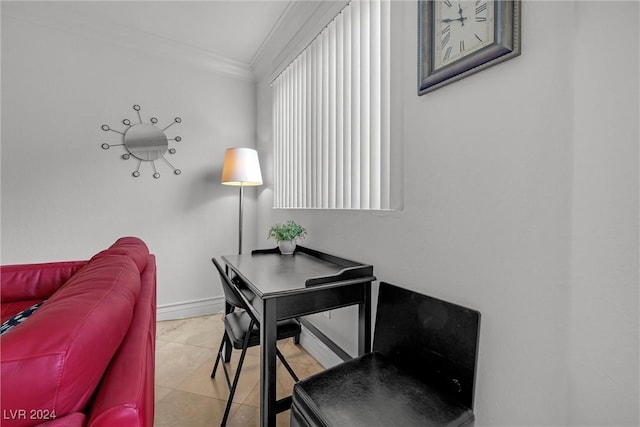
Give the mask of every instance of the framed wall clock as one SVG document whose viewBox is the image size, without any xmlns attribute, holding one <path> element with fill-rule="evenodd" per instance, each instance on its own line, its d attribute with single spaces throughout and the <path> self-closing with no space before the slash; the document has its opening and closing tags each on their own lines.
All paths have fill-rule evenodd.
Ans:
<svg viewBox="0 0 640 427">
<path fill-rule="evenodd" d="M 418 95 L 424 94 L 496 64 L 520 55 L 520 0 L 418 0 Z"/>
</svg>

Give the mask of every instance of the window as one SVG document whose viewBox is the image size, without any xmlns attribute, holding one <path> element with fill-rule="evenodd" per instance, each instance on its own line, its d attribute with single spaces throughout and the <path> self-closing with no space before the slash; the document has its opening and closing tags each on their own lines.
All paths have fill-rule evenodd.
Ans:
<svg viewBox="0 0 640 427">
<path fill-rule="evenodd" d="M 350 2 L 273 82 L 274 180 L 274 208 L 369 209 L 391 209 L 390 135 L 390 0 L 361 0 Z"/>
</svg>

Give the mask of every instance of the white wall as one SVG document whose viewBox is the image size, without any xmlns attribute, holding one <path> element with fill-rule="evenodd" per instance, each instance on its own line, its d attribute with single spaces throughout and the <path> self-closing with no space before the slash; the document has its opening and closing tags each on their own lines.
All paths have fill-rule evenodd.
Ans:
<svg viewBox="0 0 640 427">
<path fill-rule="evenodd" d="M 402 112 L 402 134 L 396 141 L 404 150 L 404 210 L 391 212 L 272 210 L 271 177 L 267 162 L 265 184 L 259 191 L 258 232 L 283 219 L 292 218 L 308 228 L 307 246 L 373 264 L 378 278 L 481 310 L 482 318 L 476 404 L 477 425 L 638 425 L 638 110 L 638 4 L 634 2 L 522 2 L 522 55 L 424 96 L 416 96 L 416 3 L 395 1 L 393 37 L 401 42 L 394 82 L 400 89 L 401 102 L 393 108 Z M 262 158 L 271 158 L 271 98 L 269 86 L 271 59 L 280 55 L 288 36 L 276 34 L 258 62 L 258 141 Z M 355 353 L 355 309 L 335 310 L 330 320 L 316 314 L 313 321 L 340 344 Z M 597 54 L 606 48 L 611 52 L 602 57 Z"/>
<path fill-rule="evenodd" d="M 205 58 L 189 57 L 189 52 L 145 35 L 71 21 L 43 3 L 30 9 L 30 2 L 2 4 L 2 264 L 88 258 L 123 235 L 141 236 L 158 258 L 158 306 L 206 300 L 212 305 L 222 293 L 209 258 L 237 251 L 238 189 L 219 185 L 225 147 L 255 145 L 255 86 L 248 66 L 213 64 Z M 101 150 L 100 144 L 121 142 L 117 133 L 101 131 L 102 123 L 122 131 L 122 118 L 138 121 L 132 106 L 139 103 L 144 123 L 156 116 L 162 128 L 179 115 L 183 122 L 166 130 L 168 137 L 182 136 L 182 142 L 169 142 L 178 152 L 166 158 L 183 173 L 176 177 L 163 162 L 155 162 L 162 178 L 153 179 L 150 164 L 143 164 L 140 178 L 130 176 L 137 163 L 120 159 L 123 147 Z M 245 246 L 254 246 L 255 190 L 246 190 Z M 218 72 L 225 67 L 237 72 Z"/>
<path fill-rule="evenodd" d="M 523 2 L 523 55 L 419 98 L 416 94 L 416 2 L 397 2 L 393 36 L 397 43 L 394 84 L 400 92 L 401 132 L 397 140 L 404 152 L 404 210 L 392 212 L 271 210 L 271 126 L 269 69 L 300 24 L 308 21 L 283 22 L 258 61 L 257 112 L 253 82 L 222 72 L 160 45 L 139 49 L 133 37 L 129 40 L 56 26 L 53 18 L 26 20 L 6 15 L 7 2 L 2 3 L 2 81 L 1 260 L 2 264 L 86 258 L 125 234 L 143 237 L 158 256 L 158 303 L 164 306 L 222 295 L 213 277 L 209 257 L 236 251 L 237 190 L 218 185 L 224 147 L 258 143 L 266 186 L 246 192 L 245 247 L 273 246 L 265 237 L 270 224 L 291 217 L 308 227 L 308 246 L 374 264 L 378 278 L 479 309 L 483 313 L 476 404 L 477 425 L 638 425 L 638 46 L 639 10 L 637 2 Z M 164 121 L 180 115 L 184 122 L 175 129 L 183 139 L 171 161 L 184 172 L 176 178 L 160 163 L 161 179 L 152 179 L 147 168 L 137 180 L 130 176 L 134 163 L 120 160 L 116 147 L 106 152 L 98 147 L 116 136 L 99 130 L 103 122 L 114 126 L 126 117 L 133 119 L 133 103 Z M 355 353 L 355 310 L 335 310 L 330 319 L 314 315 L 314 322 L 344 347 Z"/>
<path fill-rule="evenodd" d="M 612 3 L 606 2 L 589 2 L 576 6 L 574 84 L 574 138 L 571 312 L 570 356 L 571 378 L 570 411 L 574 425 L 639 425 L 638 416 L 639 302 L 638 251 L 638 150 L 640 113 L 639 106 L 639 2 Z M 611 26 L 616 29 L 613 41 L 606 27 Z"/>
</svg>

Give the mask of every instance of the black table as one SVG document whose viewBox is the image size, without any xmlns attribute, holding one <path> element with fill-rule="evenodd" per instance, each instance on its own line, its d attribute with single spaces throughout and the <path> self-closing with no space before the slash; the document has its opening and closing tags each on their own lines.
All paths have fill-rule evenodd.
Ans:
<svg viewBox="0 0 640 427">
<path fill-rule="evenodd" d="M 358 355 L 363 355 L 371 350 L 371 284 L 375 279 L 372 266 L 327 254 L 304 247 L 298 246 L 294 255 L 281 255 L 277 249 L 257 250 L 250 254 L 222 256 L 222 259 L 227 266 L 255 295 L 253 303 L 261 323 L 260 372 L 261 393 L 260 398 L 260 423 L 261 427 L 276 426 L 276 414 L 289 408 L 291 404 L 291 397 L 276 401 L 276 321 L 297 317 L 357 304 L 359 308 L 358 324 Z M 320 339 L 324 341 L 332 348 L 338 347 L 321 334 Z"/>
</svg>

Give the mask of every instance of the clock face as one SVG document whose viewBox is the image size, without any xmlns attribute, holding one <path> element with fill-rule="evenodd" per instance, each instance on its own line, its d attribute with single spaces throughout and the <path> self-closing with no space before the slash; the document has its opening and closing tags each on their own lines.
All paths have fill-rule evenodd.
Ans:
<svg viewBox="0 0 640 427">
<path fill-rule="evenodd" d="M 493 43 L 495 38 L 494 29 L 494 21 L 495 15 L 494 0 L 434 0 L 433 27 L 433 70 L 441 68 Z"/>
</svg>

